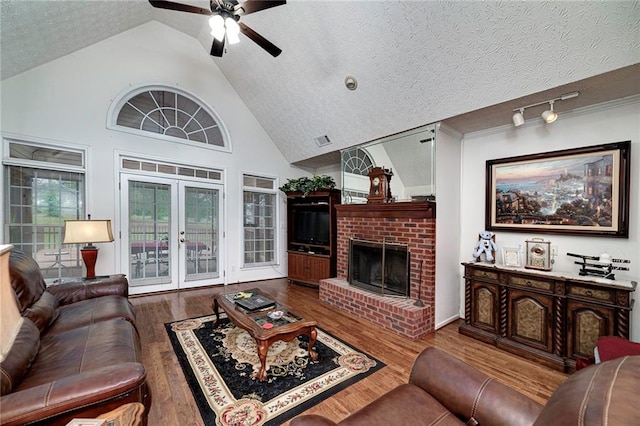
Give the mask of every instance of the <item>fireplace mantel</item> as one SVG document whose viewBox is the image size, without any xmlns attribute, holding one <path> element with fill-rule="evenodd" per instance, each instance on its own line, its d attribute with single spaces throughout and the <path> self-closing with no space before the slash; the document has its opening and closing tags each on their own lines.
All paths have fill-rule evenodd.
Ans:
<svg viewBox="0 0 640 426">
<path fill-rule="evenodd" d="M 435 219 L 436 206 L 435 202 L 424 201 L 418 202 L 400 202 L 382 203 L 360 204 L 342 204 L 336 206 L 337 217 L 360 217 L 383 218 L 406 218 L 429 219 Z"/>
</svg>

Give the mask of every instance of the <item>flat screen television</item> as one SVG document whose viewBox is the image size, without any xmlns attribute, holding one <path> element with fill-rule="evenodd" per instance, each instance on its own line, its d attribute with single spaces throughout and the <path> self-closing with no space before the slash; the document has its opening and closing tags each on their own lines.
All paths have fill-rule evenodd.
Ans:
<svg viewBox="0 0 640 426">
<path fill-rule="evenodd" d="M 328 211 L 296 210 L 294 220 L 294 242 L 320 245 L 328 245 L 330 241 L 330 217 Z"/>
</svg>

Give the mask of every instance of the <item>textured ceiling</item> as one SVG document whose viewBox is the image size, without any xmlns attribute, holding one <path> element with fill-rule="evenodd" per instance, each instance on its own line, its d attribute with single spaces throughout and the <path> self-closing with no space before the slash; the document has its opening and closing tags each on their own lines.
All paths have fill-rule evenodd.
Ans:
<svg viewBox="0 0 640 426">
<path fill-rule="evenodd" d="M 581 90 L 579 98 L 555 104 L 560 111 L 640 93 L 639 69 L 640 57 L 640 7 L 638 1 L 576 2 L 454 2 L 388 1 L 290 1 L 285 5 L 242 17 L 242 21 L 282 49 L 283 53 L 275 59 L 242 35 L 239 45 L 230 46 L 222 58 L 212 58 L 289 161 L 302 165 L 318 166 L 335 161 L 336 150 L 437 121 L 443 121 L 462 133 L 508 124 L 513 108 L 549 99 L 572 90 Z M 206 17 L 152 8 L 147 1 L 6 1 L 0 1 L 1 73 L 3 80 L 153 19 L 194 37 L 208 53 L 211 42 Z M 346 75 L 356 76 L 359 88 L 352 92 L 343 87 Z M 327 134 L 333 144 L 319 149 L 312 139 Z M 207 8 L 208 1 L 192 0 L 183 2 Z"/>
</svg>

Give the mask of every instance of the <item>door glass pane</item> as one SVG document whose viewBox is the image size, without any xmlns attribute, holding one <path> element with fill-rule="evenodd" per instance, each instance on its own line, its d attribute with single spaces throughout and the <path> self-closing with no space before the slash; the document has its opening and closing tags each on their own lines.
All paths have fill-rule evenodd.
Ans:
<svg viewBox="0 0 640 426">
<path fill-rule="evenodd" d="M 171 268 L 171 245 L 169 245 L 171 214 L 171 186 L 164 184 L 129 181 L 129 248 L 130 268 L 129 274 L 133 285 L 147 284 L 150 280 L 156 282 L 163 282 L 157 278 L 169 279 Z"/>
<path fill-rule="evenodd" d="M 219 207 L 218 203 L 219 191 L 215 189 L 192 187 L 186 187 L 185 194 L 185 248 L 186 280 L 192 280 L 218 276 L 217 252 Z"/>
</svg>

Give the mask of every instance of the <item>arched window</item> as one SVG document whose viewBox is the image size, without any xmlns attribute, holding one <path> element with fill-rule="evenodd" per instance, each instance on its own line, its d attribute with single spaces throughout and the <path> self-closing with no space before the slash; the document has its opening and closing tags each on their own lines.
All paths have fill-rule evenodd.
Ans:
<svg viewBox="0 0 640 426">
<path fill-rule="evenodd" d="M 343 151 L 344 172 L 358 175 L 367 176 L 369 171 L 373 168 L 373 161 L 367 152 L 361 148 L 352 149 Z"/>
<path fill-rule="evenodd" d="M 203 102 L 194 96 L 179 89 L 160 86 L 144 86 L 127 92 L 112 104 L 109 114 L 109 129 L 122 130 L 158 138 L 182 142 L 186 141 L 218 149 L 229 150 L 228 133 L 216 113 Z"/>
</svg>

